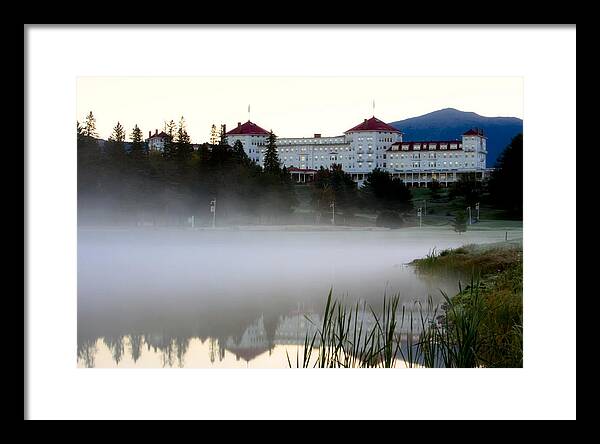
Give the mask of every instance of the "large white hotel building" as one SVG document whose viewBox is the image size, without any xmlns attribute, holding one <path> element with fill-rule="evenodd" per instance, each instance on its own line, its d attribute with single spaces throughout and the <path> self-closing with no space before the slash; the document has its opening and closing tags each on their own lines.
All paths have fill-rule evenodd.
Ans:
<svg viewBox="0 0 600 444">
<path fill-rule="evenodd" d="M 338 164 L 360 185 L 369 173 L 377 168 L 387 171 L 392 175 L 401 179 L 409 186 L 427 186 L 433 179 L 444 185 L 454 182 L 463 174 L 475 173 L 477 178 L 483 178 L 486 170 L 486 138 L 481 129 L 472 129 L 462 134 L 461 139 L 440 141 L 421 141 L 403 142 L 402 132 L 373 116 L 346 131 L 341 136 L 325 137 L 315 133 L 313 137 L 278 137 L 277 142 L 278 155 L 282 166 L 286 166 L 294 178 L 300 182 L 310 181 L 320 167 L 329 168 L 334 164 Z M 241 142 L 247 155 L 262 167 L 269 132 L 249 120 L 227 132 L 228 143 L 232 146 L 237 140 Z"/>
</svg>

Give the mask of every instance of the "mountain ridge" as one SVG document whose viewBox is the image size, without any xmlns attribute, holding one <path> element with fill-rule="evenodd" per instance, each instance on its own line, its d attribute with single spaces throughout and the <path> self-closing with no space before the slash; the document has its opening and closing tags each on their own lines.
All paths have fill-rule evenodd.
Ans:
<svg viewBox="0 0 600 444">
<path fill-rule="evenodd" d="M 445 108 L 428 113 L 389 123 L 393 127 L 403 132 L 403 140 L 408 141 L 441 140 L 451 140 L 460 139 L 464 132 L 474 127 L 482 128 L 487 138 L 488 157 L 486 163 L 488 167 L 493 167 L 502 151 L 510 142 L 512 138 L 523 131 L 523 120 L 517 117 L 505 116 L 498 116 L 490 117 L 480 115 L 474 112 L 460 110 L 453 108 Z"/>
</svg>

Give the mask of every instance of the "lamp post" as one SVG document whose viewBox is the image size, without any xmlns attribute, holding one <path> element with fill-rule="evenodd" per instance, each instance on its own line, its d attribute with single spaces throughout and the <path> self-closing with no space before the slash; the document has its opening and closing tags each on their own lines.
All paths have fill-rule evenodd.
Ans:
<svg viewBox="0 0 600 444">
<path fill-rule="evenodd" d="M 471 225 L 471 208 L 470 206 L 467 208 L 468 212 L 468 225 Z"/>
<path fill-rule="evenodd" d="M 332 225 L 335 225 L 335 201 L 333 201 L 330 205 L 330 206 L 332 209 Z"/>
<path fill-rule="evenodd" d="M 210 210 L 213 215 L 212 222 L 212 226 L 213 230 L 215 228 L 216 216 L 216 198 L 214 198 L 210 203 Z"/>
</svg>

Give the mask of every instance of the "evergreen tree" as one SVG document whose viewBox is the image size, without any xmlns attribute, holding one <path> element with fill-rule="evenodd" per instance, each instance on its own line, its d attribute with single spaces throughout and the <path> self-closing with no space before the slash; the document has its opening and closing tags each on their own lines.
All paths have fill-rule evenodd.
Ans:
<svg viewBox="0 0 600 444">
<path fill-rule="evenodd" d="M 144 145 L 142 132 L 136 123 L 136 125 L 132 131 L 131 138 L 132 143 L 131 144 L 131 148 L 129 154 L 130 158 L 134 160 L 141 160 L 145 159 L 147 153 L 146 152 Z"/>
<path fill-rule="evenodd" d="M 312 203 L 316 210 L 322 212 L 330 212 L 329 206 L 333 200 L 336 202 L 336 209 L 344 211 L 345 215 L 358 206 L 358 189 L 355 183 L 349 174 L 345 173 L 340 164 L 333 164 L 330 169 L 321 168 L 315 175 L 311 188 L 312 194 Z"/>
<path fill-rule="evenodd" d="M 463 232 L 467 231 L 467 216 L 465 212 L 461 210 L 456 213 L 453 223 L 454 232 L 455 231 L 459 233 L 459 234 Z"/>
<path fill-rule="evenodd" d="M 430 199 L 435 200 L 439 199 L 440 195 L 441 186 L 438 180 L 434 179 L 433 179 L 430 184 L 429 188 L 430 194 Z"/>
<path fill-rule="evenodd" d="M 165 144 L 163 151 L 163 157 L 168 160 L 174 159 L 176 150 L 175 140 L 177 133 L 177 127 L 176 123 L 172 120 L 165 124 L 165 132 L 168 136 L 168 139 Z"/>
<path fill-rule="evenodd" d="M 220 136 L 219 145 L 223 146 L 227 146 L 228 144 L 228 139 L 226 133 L 226 127 L 225 125 L 221 125 Z"/>
<path fill-rule="evenodd" d="M 111 135 L 108 140 L 112 142 L 119 142 L 121 143 L 125 141 L 125 131 L 123 127 L 120 123 L 121 122 L 117 122 L 117 124 L 113 129 L 113 131 Z"/>
<path fill-rule="evenodd" d="M 95 197 L 101 189 L 101 182 L 102 158 L 97 139 L 87 135 L 86 129 L 86 125 L 82 125 L 77 122 L 77 182 L 78 212 L 81 213 L 86 198 L 91 197 Z M 95 125 L 92 113 L 90 119 L 86 118 L 86 124 L 89 121 L 89 126 L 90 134 L 95 134 Z"/>
<path fill-rule="evenodd" d="M 193 152 L 193 148 L 191 144 L 191 139 L 187 132 L 184 117 L 182 116 L 180 120 L 179 125 L 177 132 L 177 136 L 175 145 L 176 147 L 176 159 L 180 161 L 186 161 L 190 159 Z"/>
<path fill-rule="evenodd" d="M 167 123 L 165 123 L 165 133 L 172 139 L 170 140 L 174 140 L 177 132 L 177 127 L 176 123 L 172 120 L 171 120 Z"/>
<path fill-rule="evenodd" d="M 120 162 L 123 158 L 125 153 L 125 140 L 126 134 L 124 128 L 118 121 L 117 124 L 113 129 L 112 135 L 108 138 L 108 155 L 111 160 L 116 162 Z"/>
<path fill-rule="evenodd" d="M 483 183 L 476 177 L 475 173 L 467 173 L 460 175 L 459 180 L 452 185 L 449 193 L 450 197 L 456 199 L 456 198 L 461 199 L 464 204 L 471 206 L 480 201 L 483 191 Z"/>
<path fill-rule="evenodd" d="M 280 163 L 277 151 L 276 138 L 275 134 L 271 131 L 267 140 L 267 145 L 265 150 L 264 161 L 264 165 L 263 167 L 264 171 L 268 173 L 279 174 L 281 171 Z"/>
<path fill-rule="evenodd" d="M 236 140 L 233 146 L 233 151 L 238 160 L 245 165 L 249 165 L 251 162 L 250 158 L 249 158 L 244 149 L 243 146 L 242 142 L 240 140 Z"/>
<path fill-rule="evenodd" d="M 407 210 L 412 207 L 411 202 L 412 194 L 409 188 L 405 185 L 401 179 L 392 177 L 389 173 L 376 167 L 367 177 L 361 190 L 364 204 L 368 207 L 377 209 L 382 208 L 401 210 Z"/>
<path fill-rule="evenodd" d="M 93 138 L 97 138 L 98 136 L 96 129 L 96 120 L 91 110 L 87 116 L 86 116 L 84 125 L 82 131 L 81 131 L 83 136 Z"/>
<path fill-rule="evenodd" d="M 496 169 L 493 173 L 489 181 L 489 190 L 491 203 L 500 208 L 505 210 L 510 216 L 515 217 L 522 218 L 523 206 L 523 134 L 518 134 L 504 150 L 499 157 L 496 164 Z"/>
</svg>

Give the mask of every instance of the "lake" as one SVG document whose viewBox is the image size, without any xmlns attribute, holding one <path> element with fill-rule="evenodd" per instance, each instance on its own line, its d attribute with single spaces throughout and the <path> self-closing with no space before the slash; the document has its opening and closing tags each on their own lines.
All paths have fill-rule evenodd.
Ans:
<svg viewBox="0 0 600 444">
<path fill-rule="evenodd" d="M 78 338 L 77 367 L 104 367 L 277 368 L 288 367 L 287 355 L 295 357 L 298 350 L 302 351 L 305 335 L 313 332 L 322 312 L 330 288 L 335 297 L 350 305 L 358 302 L 378 308 L 384 296 L 398 294 L 407 311 L 414 310 L 415 301 L 440 303 L 443 291 L 452 296 L 458 291 L 458 279 L 418 275 L 407 263 L 428 254 L 433 249 L 453 248 L 465 244 L 503 241 L 505 230 L 471 230 L 459 235 L 448 228 L 433 228 L 329 230 L 288 229 L 219 229 L 215 230 L 121 229 L 80 229 L 78 233 Z M 521 236 L 522 232 L 518 230 L 510 237 Z"/>
</svg>

